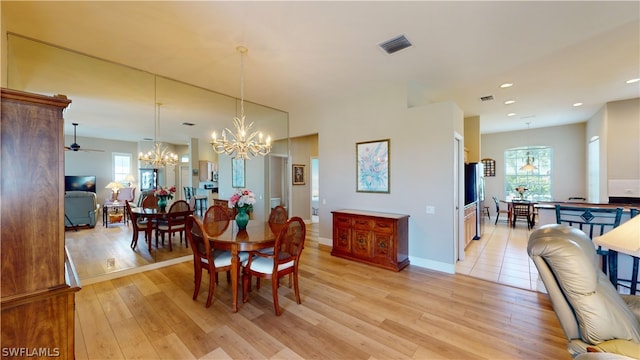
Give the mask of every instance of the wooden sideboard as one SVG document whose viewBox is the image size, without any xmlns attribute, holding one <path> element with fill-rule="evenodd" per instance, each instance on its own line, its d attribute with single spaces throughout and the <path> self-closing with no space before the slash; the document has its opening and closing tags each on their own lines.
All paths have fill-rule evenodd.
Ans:
<svg viewBox="0 0 640 360">
<path fill-rule="evenodd" d="M 354 210 L 333 211 L 333 246 L 331 255 L 365 263 L 391 270 L 398 271 L 409 265 L 408 250 L 408 221 L 409 215 L 384 213 Z"/>
<path fill-rule="evenodd" d="M 2 175 L 0 193 L 2 204 L 0 209 L 1 317 L 1 334 L 3 351 L 23 357 L 40 357 L 51 356 L 66 359 L 74 359 L 74 318 L 75 294 L 80 288 L 73 265 L 65 249 L 64 227 L 64 145 L 62 112 L 71 101 L 63 96 L 46 96 L 5 89 L 1 89 L 1 118 L 0 125 L 1 171 Z"/>
</svg>

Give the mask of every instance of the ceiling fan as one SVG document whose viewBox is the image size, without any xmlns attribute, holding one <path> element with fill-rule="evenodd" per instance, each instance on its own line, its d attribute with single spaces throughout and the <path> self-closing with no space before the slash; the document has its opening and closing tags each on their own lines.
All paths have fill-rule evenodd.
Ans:
<svg viewBox="0 0 640 360">
<path fill-rule="evenodd" d="M 104 152 L 104 150 L 92 149 L 85 149 L 84 147 L 82 150 L 79 144 L 77 144 L 76 137 L 76 131 L 78 124 L 79 123 L 71 123 L 74 127 L 74 139 L 73 143 L 69 146 L 65 146 L 65 150 L 78 151 L 89 151 L 100 152 Z"/>
</svg>

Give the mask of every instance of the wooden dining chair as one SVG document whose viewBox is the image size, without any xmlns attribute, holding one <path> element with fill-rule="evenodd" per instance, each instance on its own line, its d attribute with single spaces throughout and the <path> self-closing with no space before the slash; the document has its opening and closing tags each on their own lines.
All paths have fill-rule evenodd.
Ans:
<svg viewBox="0 0 640 360">
<path fill-rule="evenodd" d="M 225 232 L 229 225 L 231 220 L 230 214 L 227 207 L 219 205 L 213 205 L 208 208 L 203 217 L 203 223 L 205 230 L 208 234 L 212 236 L 216 236 L 221 234 Z M 230 282 L 229 274 L 227 274 L 228 279 Z M 217 273 L 216 275 L 216 284 L 217 282 Z"/>
<path fill-rule="evenodd" d="M 210 307 L 217 282 L 217 272 L 225 272 L 229 273 L 231 270 L 231 259 L 232 255 L 230 251 L 216 250 L 212 249 L 210 242 L 207 237 L 207 233 L 203 224 L 198 218 L 193 215 L 189 215 L 186 224 L 186 230 L 187 238 L 191 246 L 194 258 L 194 287 L 193 300 L 197 300 L 201 284 L 202 276 L 202 271 L 205 270 L 209 273 L 209 284 L 207 300 L 205 307 Z M 239 255 L 241 264 L 248 260 L 248 253 L 242 251 Z"/>
<path fill-rule="evenodd" d="M 133 227 L 133 235 L 132 240 L 130 246 L 134 250 L 137 246 L 138 238 L 140 232 L 144 232 L 145 236 L 145 240 L 150 248 L 151 241 L 150 243 L 152 225 L 150 220 L 139 217 L 134 213 L 132 211 L 129 201 L 125 199 L 125 207 L 127 215 L 129 218 Z"/>
<path fill-rule="evenodd" d="M 590 239 L 603 234 L 620 225 L 622 214 L 622 208 L 594 208 L 575 206 L 555 205 L 556 220 L 557 224 L 565 224 L 573 227 L 577 227 L 588 235 Z M 607 259 L 608 255 L 608 251 L 599 246 L 596 254 L 601 255 L 602 263 L 602 270 L 606 275 L 608 272 L 608 264 Z"/>
<path fill-rule="evenodd" d="M 182 200 L 176 200 L 170 207 L 164 219 L 157 220 L 156 229 L 156 248 L 158 245 L 158 237 L 161 236 L 162 240 L 162 244 L 164 247 L 165 234 L 168 234 L 170 251 L 172 251 L 172 238 L 174 233 L 179 233 L 180 237 L 180 245 L 183 241 L 183 234 L 186 228 L 186 221 L 188 216 L 192 214 L 192 211 L 186 201 Z M 188 243 L 185 238 L 185 244 L 188 248 Z"/>
<path fill-rule="evenodd" d="M 278 205 L 273 208 L 269 214 L 268 223 L 271 230 L 276 236 L 280 231 L 284 226 L 288 220 L 288 214 L 286 209 L 282 205 Z"/>
<path fill-rule="evenodd" d="M 533 224 L 532 219 L 532 207 L 530 201 L 517 200 L 513 200 L 511 210 L 511 215 L 510 213 L 512 226 L 514 228 L 518 220 L 524 220 L 526 223 L 529 230 L 531 229 Z"/>
<path fill-rule="evenodd" d="M 158 198 L 153 195 L 148 195 L 143 198 L 142 202 L 141 207 L 151 209 L 158 209 Z"/>
<path fill-rule="evenodd" d="M 492 198 L 495 204 L 496 210 L 496 218 L 494 224 L 495 225 L 497 225 L 498 219 L 499 221 L 500 214 L 505 214 L 507 218 L 506 220 L 509 224 L 511 221 L 510 214 L 508 209 L 502 209 L 500 208 L 500 204 L 498 200 L 494 195 Z"/>
<path fill-rule="evenodd" d="M 294 291 L 297 304 L 301 304 L 298 281 L 298 273 L 300 256 L 303 249 L 306 236 L 306 229 L 304 221 L 299 217 L 293 217 L 286 222 L 276 239 L 273 253 L 252 252 L 247 264 L 243 268 L 242 282 L 243 286 L 243 303 L 248 301 L 247 295 L 249 288 L 251 277 L 271 279 L 273 300 L 276 316 L 281 315 L 281 310 L 279 306 L 278 295 L 279 282 L 282 277 L 289 274 L 293 274 Z"/>
</svg>

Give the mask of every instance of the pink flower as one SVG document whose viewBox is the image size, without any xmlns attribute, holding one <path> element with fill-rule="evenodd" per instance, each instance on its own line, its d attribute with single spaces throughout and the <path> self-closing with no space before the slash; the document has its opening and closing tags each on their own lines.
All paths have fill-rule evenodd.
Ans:
<svg viewBox="0 0 640 360">
<path fill-rule="evenodd" d="M 228 202 L 228 208 L 245 208 L 249 212 L 253 210 L 253 206 L 256 202 L 254 193 L 251 190 L 245 189 L 237 192 L 231 196 Z"/>
</svg>

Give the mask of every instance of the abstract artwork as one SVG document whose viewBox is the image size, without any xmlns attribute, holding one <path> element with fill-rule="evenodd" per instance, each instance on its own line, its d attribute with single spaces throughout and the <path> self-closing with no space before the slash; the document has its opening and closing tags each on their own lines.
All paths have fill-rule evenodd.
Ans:
<svg viewBox="0 0 640 360">
<path fill-rule="evenodd" d="M 389 193 L 389 161 L 390 139 L 365 142 L 360 142 L 356 144 L 357 188 L 357 192 Z"/>
<path fill-rule="evenodd" d="M 232 158 L 232 188 L 245 188 L 245 160 L 242 158 Z"/>
</svg>

